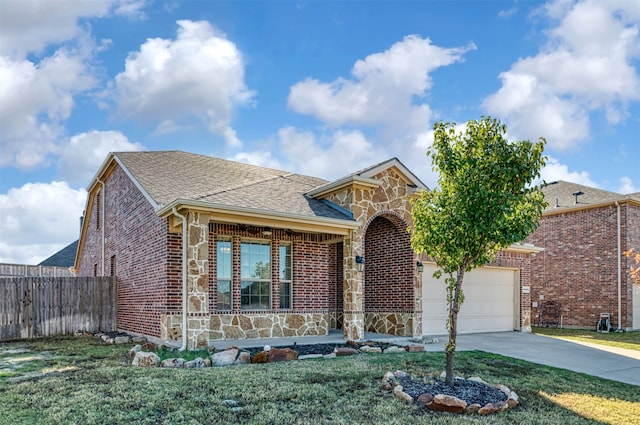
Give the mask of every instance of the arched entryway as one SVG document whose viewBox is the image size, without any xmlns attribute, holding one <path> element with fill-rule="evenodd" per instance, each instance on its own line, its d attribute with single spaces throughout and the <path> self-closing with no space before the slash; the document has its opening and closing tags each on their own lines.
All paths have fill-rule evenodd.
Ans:
<svg viewBox="0 0 640 425">
<path fill-rule="evenodd" d="M 415 331 L 417 285 L 419 285 L 415 270 L 416 257 L 410 245 L 410 237 L 407 229 L 408 225 L 403 219 L 392 212 L 386 212 L 375 216 L 365 229 L 364 244 L 364 253 L 366 260 L 364 276 L 364 301 L 365 331 L 404 336 L 412 336 Z"/>
</svg>

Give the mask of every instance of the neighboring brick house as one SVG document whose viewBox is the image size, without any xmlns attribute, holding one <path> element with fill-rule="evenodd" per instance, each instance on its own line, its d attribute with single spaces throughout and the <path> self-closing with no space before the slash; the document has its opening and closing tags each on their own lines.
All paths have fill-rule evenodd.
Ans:
<svg viewBox="0 0 640 425">
<path fill-rule="evenodd" d="M 613 327 L 627 330 L 640 329 L 640 286 L 632 284 L 629 271 L 632 262 L 623 253 L 631 248 L 640 249 L 640 193 L 624 195 L 563 181 L 549 183 L 543 190 L 548 205 L 543 214 L 539 227 L 526 241 L 545 248 L 532 261 L 531 297 L 533 304 L 532 312 L 534 324 L 595 329 L 601 313 L 610 313 Z"/>
<path fill-rule="evenodd" d="M 397 159 L 391 159 L 332 182 L 308 176 L 177 151 L 111 153 L 106 159 L 88 188 L 89 192 L 75 266 L 78 275 L 116 275 L 118 286 L 118 329 L 182 343 L 185 348 L 204 346 L 215 340 L 328 334 L 329 329 L 342 329 L 346 339 L 359 340 L 368 331 L 407 336 L 423 335 L 423 275 L 416 270 L 419 259 L 410 247 L 408 230 L 411 226 L 410 199 L 427 187 Z M 502 253 L 499 260 L 516 278 L 510 285 L 514 323 L 509 329 L 530 329 L 529 295 L 519 289 L 529 285 L 529 254 L 537 250 L 521 245 Z"/>
</svg>

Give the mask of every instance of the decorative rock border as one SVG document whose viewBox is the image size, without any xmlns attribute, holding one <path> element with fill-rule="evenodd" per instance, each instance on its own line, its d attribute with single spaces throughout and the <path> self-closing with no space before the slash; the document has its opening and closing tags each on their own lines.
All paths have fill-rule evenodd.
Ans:
<svg viewBox="0 0 640 425">
<path fill-rule="evenodd" d="M 507 400 L 487 403 L 483 407 L 479 404 L 469 404 L 465 401 L 451 395 L 423 393 L 416 400 L 410 395 L 404 392 L 398 379 L 410 376 L 406 372 L 400 371 L 394 372 L 386 372 L 382 379 L 382 385 L 383 389 L 390 391 L 399 399 L 409 404 L 415 403 L 419 406 L 431 410 L 467 414 L 487 415 L 507 410 L 518 405 L 519 401 L 518 395 L 506 386 L 501 384 L 494 385 L 507 396 Z M 467 379 L 490 387 L 492 386 L 477 376 Z"/>
<path fill-rule="evenodd" d="M 228 347 L 222 350 L 213 350 L 207 359 L 197 358 L 188 362 L 179 357 L 169 358 L 162 361 L 155 352 L 155 347 L 150 342 L 135 345 L 128 353 L 133 366 L 149 367 L 186 368 L 198 368 L 214 366 L 227 366 L 243 364 L 271 363 L 275 362 L 323 358 L 327 359 L 364 353 L 388 354 L 410 352 L 424 352 L 426 347 L 415 344 L 404 346 L 389 345 L 384 348 L 373 342 L 356 343 L 349 341 L 345 346 L 335 347 L 332 353 L 328 354 L 310 353 L 312 354 L 299 355 L 295 349 L 288 348 L 272 348 L 268 345 L 261 351 L 252 355 L 249 351 L 233 346 Z"/>
</svg>

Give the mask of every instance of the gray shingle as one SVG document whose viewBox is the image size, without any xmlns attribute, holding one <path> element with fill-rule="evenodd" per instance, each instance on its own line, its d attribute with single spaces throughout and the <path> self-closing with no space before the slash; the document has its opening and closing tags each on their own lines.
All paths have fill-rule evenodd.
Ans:
<svg viewBox="0 0 640 425">
<path fill-rule="evenodd" d="M 555 181 L 547 184 L 542 190 L 548 205 L 544 212 L 556 211 L 574 209 L 592 205 L 632 199 L 640 199 L 633 194 L 629 195 L 625 195 L 565 181 Z M 573 194 L 577 192 L 582 192 L 583 194 L 578 196 L 578 204 L 575 203 L 576 198 Z"/>
<path fill-rule="evenodd" d="M 308 197 L 303 194 L 316 187 L 327 183 L 325 180 L 313 177 L 206 156 L 178 151 L 151 151 L 147 152 L 119 152 L 114 154 L 155 202 L 160 207 L 179 199 L 203 201 L 238 208 L 245 208 L 304 216 L 349 219 L 347 216 L 317 200 Z"/>
</svg>

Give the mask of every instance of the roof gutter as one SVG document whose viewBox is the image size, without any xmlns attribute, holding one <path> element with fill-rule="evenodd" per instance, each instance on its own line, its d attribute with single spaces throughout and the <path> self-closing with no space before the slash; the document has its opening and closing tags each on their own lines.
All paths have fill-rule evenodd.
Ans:
<svg viewBox="0 0 640 425">
<path fill-rule="evenodd" d="M 278 212 L 241 207 L 237 207 L 203 201 L 183 199 L 176 199 L 169 204 L 156 209 L 156 214 L 160 217 L 166 217 L 174 213 L 175 209 L 179 207 L 183 207 L 193 209 L 197 209 L 215 214 L 216 212 L 239 215 L 249 218 L 264 217 L 277 220 L 298 222 L 303 224 L 319 226 L 325 225 L 349 230 L 357 229 L 361 224 L 357 221 L 353 220 L 322 217 L 308 217 L 295 214 Z"/>
<path fill-rule="evenodd" d="M 173 207 L 171 213 L 181 219 L 182 223 L 182 312 L 183 310 L 182 319 L 182 344 L 178 351 L 184 351 L 187 346 L 187 327 L 188 323 L 187 318 L 187 269 L 187 221 L 185 216 L 179 213 L 175 207 Z"/>
<path fill-rule="evenodd" d="M 532 244 L 526 243 L 517 243 L 513 244 L 506 248 L 504 248 L 504 251 L 512 252 L 525 253 L 530 254 L 534 256 L 541 252 L 545 250 L 544 248 L 538 247 Z"/>
</svg>

